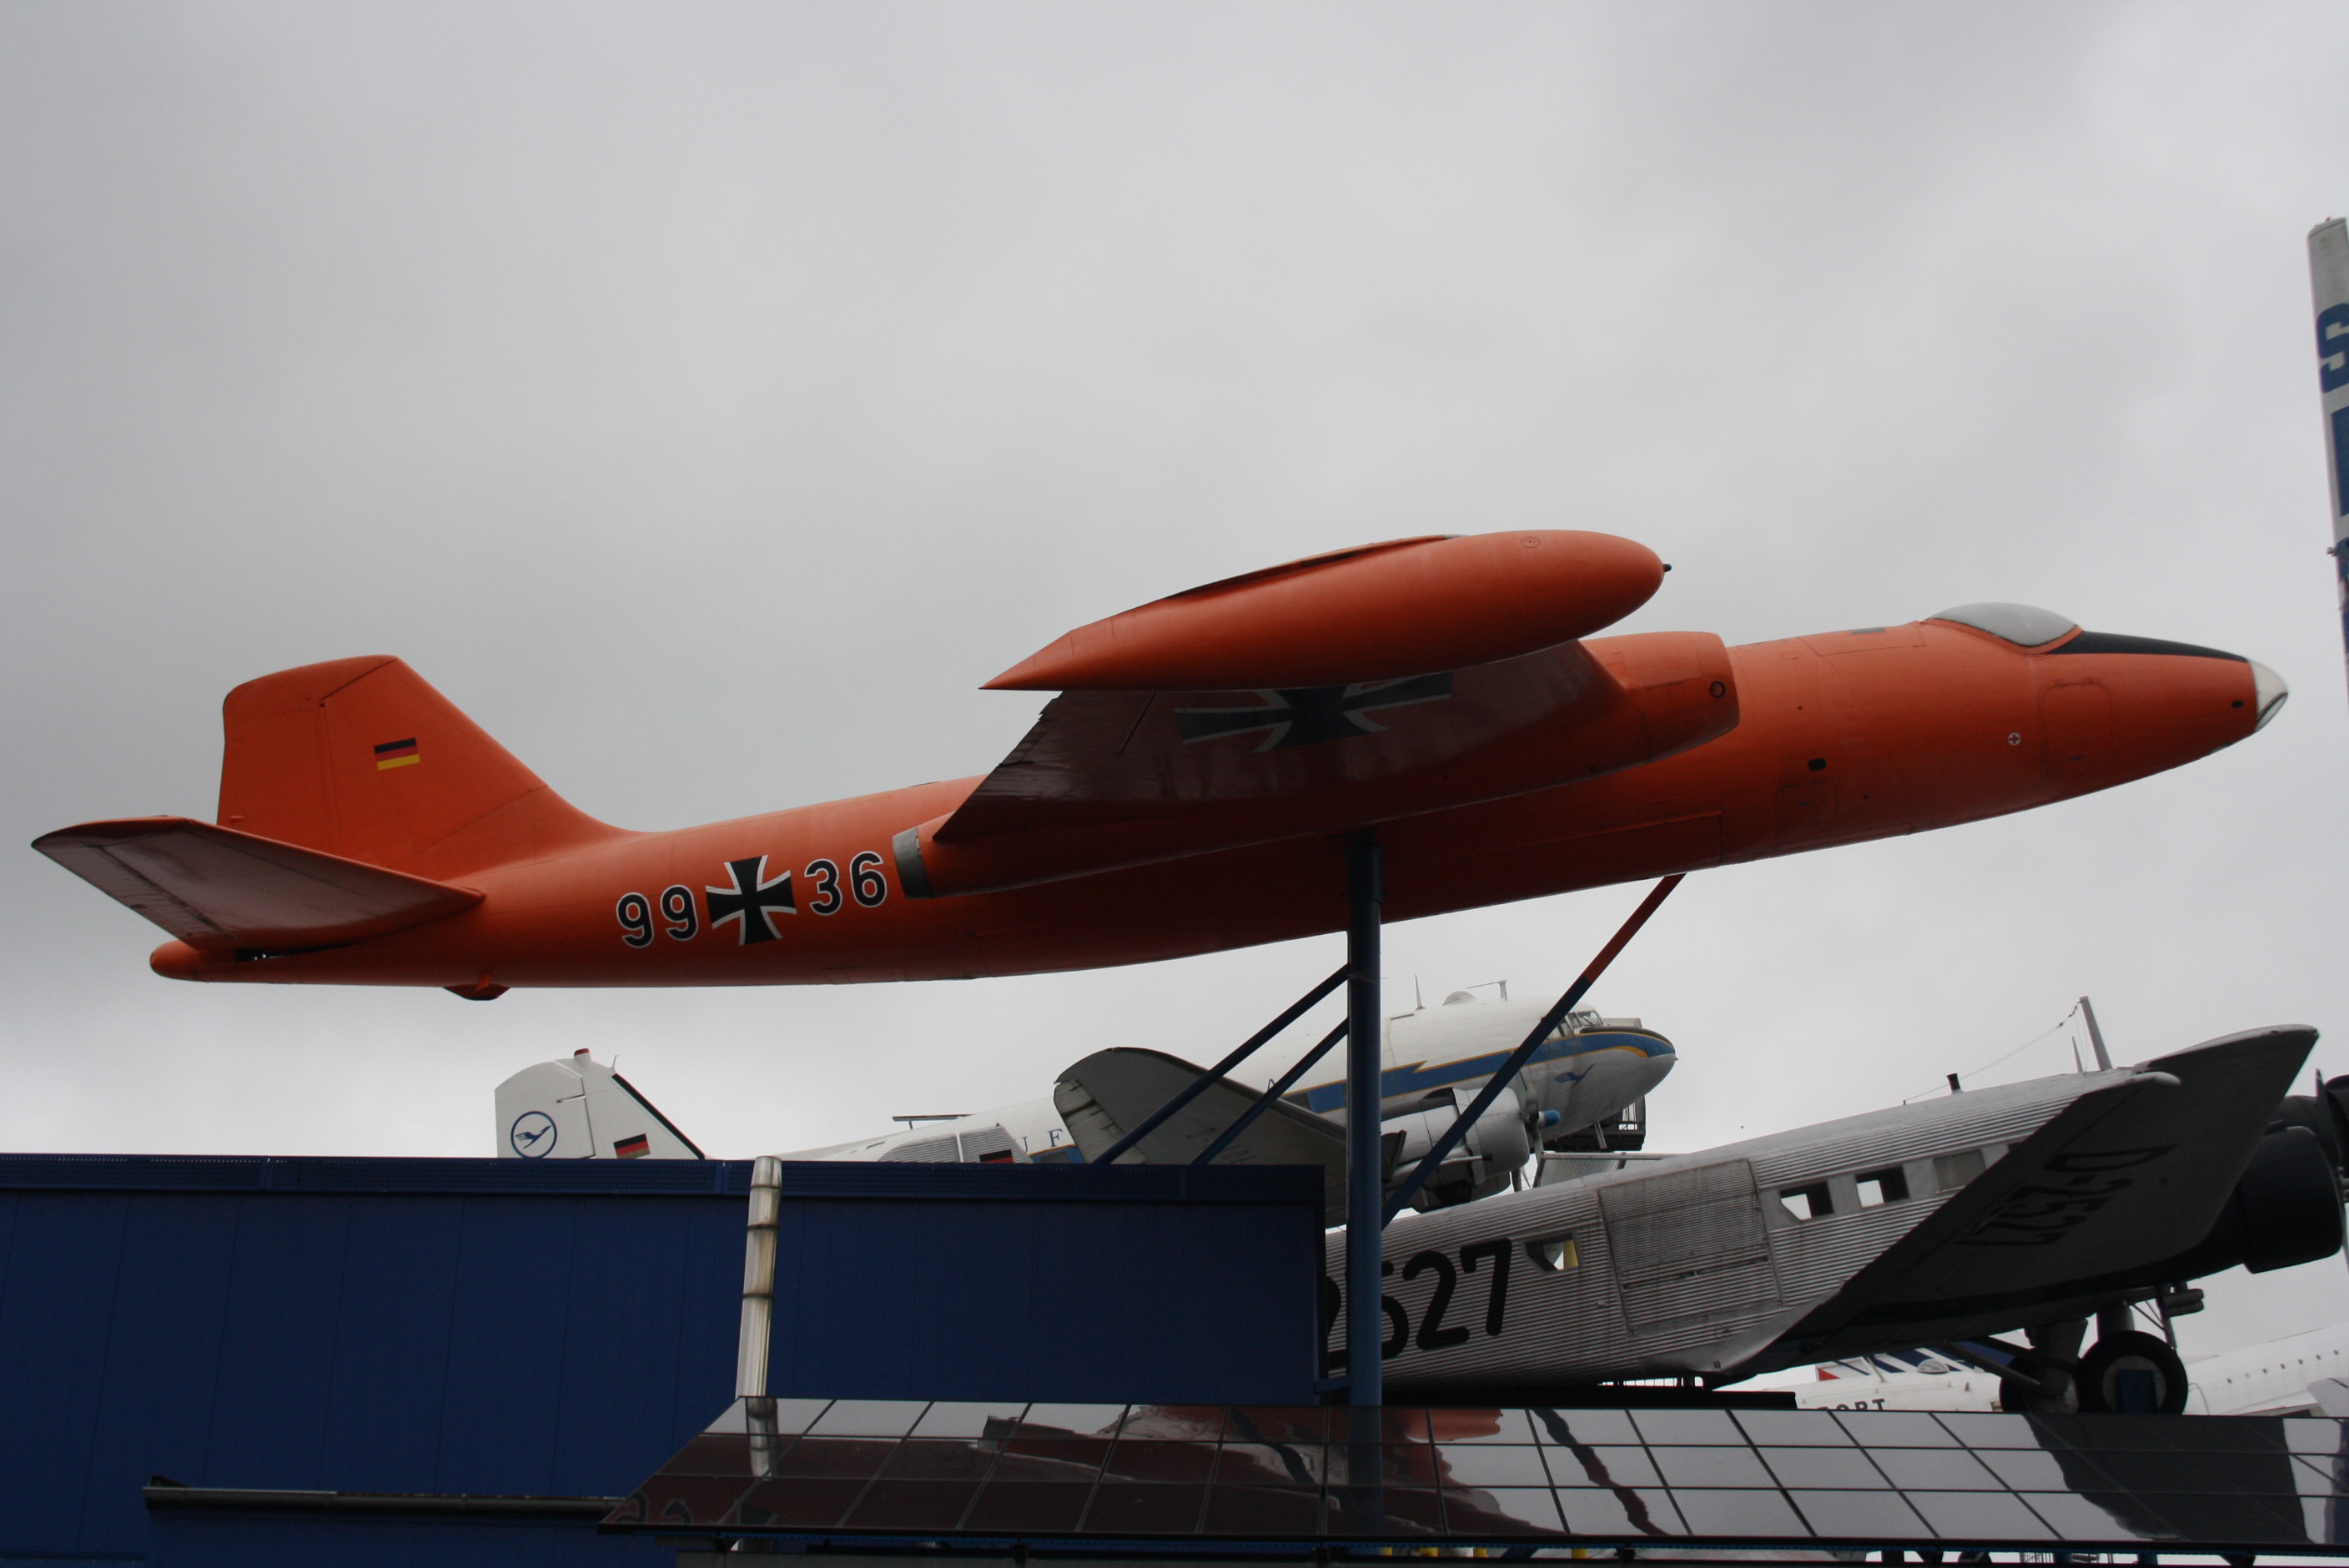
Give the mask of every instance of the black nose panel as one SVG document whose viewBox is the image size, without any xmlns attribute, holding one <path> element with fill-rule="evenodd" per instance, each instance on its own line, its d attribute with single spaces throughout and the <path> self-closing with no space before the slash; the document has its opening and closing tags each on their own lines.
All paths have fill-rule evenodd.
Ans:
<svg viewBox="0 0 2349 1568">
<path fill-rule="evenodd" d="M 2123 634 L 2085 631 L 2049 652 L 2053 655 L 2079 654 L 2131 654 L 2199 657 L 2249 663 L 2245 656 L 2194 645 Z"/>
</svg>

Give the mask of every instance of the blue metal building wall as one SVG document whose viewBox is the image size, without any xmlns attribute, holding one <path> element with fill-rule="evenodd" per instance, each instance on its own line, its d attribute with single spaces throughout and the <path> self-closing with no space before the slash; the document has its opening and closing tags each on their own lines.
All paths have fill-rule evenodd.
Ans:
<svg viewBox="0 0 2349 1568">
<path fill-rule="evenodd" d="M 667 1563 L 667 1548 L 571 1524 L 146 1511 L 140 1488 L 159 1473 L 192 1487 L 556 1496 L 625 1495 L 728 1405 L 733 1387 L 750 1163 L 0 1156 L 0 1565 L 13 1559 L 205 1564 Z M 1246 1169 L 839 1165 L 785 1165 L 771 1385 L 779 1392 L 872 1397 L 1292 1403 L 1310 1400 L 1321 1222 L 1318 1171 Z"/>
<path fill-rule="evenodd" d="M 784 1165 L 768 1390 L 778 1395 L 842 1398 L 1265 1404 L 1313 1403 L 1322 1233 L 1321 1174 L 1313 1168 L 879 1164 L 840 1162 Z"/>
<path fill-rule="evenodd" d="M 624 1494 L 727 1403 L 732 1390 L 748 1164 L 740 1162 L 91 1159 L 0 1158 L 0 1555 L 139 1559 L 158 1543 L 139 1489 L 157 1472 L 193 1486 L 557 1495 Z M 660 1549 L 544 1524 L 440 1534 L 501 1548 L 492 1561 L 666 1562 Z M 404 1561 L 371 1552 L 417 1533 L 333 1523 L 336 1562 Z M 167 1529 L 226 1548 L 235 1521 L 171 1521 Z M 254 1522 L 248 1529 L 290 1546 L 289 1522 Z M 261 1561 L 251 1542 L 212 1561 Z"/>
</svg>

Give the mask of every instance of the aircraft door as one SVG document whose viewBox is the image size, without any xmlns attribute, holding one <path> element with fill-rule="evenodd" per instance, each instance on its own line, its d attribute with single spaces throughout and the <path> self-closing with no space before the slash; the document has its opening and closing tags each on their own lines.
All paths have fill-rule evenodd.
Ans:
<svg viewBox="0 0 2349 1568">
<path fill-rule="evenodd" d="M 1018 1163 L 1017 1150 L 1012 1137 L 999 1122 L 976 1130 L 957 1134 L 960 1162 L 998 1163 Z"/>
<path fill-rule="evenodd" d="M 1750 1163 L 1741 1159 L 1607 1186 L 1599 1190 L 1600 1207 L 1626 1327 L 1640 1351 L 1651 1353 L 1700 1345 L 1780 1306 L 1781 1301 L 1760 1196 Z"/>
</svg>

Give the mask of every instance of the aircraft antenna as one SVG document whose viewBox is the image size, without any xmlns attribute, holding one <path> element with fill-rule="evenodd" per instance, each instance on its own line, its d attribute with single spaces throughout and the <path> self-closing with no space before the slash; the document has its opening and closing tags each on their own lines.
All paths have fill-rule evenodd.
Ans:
<svg viewBox="0 0 2349 1568">
<path fill-rule="evenodd" d="M 2083 995 L 2078 1000 L 2078 1006 L 2086 1027 L 2093 1054 L 2100 1071 L 2111 1071 L 2112 1064 L 2103 1038 L 2089 998 Z"/>
</svg>

